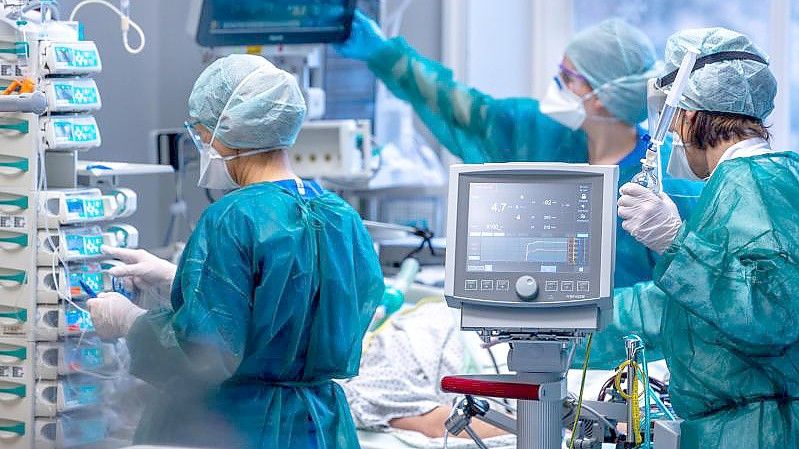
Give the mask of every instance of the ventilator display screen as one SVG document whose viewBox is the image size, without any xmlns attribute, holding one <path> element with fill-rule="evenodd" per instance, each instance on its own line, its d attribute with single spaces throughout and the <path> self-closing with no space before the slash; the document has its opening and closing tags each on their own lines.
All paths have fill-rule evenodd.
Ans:
<svg viewBox="0 0 799 449">
<path fill-rule="evenodd" d="M 349 34 L 355 0 L 235 0 L 204 0 L 198 30 L 197 41 L 204 46 L 229 45 L 252 45 L 298 43 L 324 43 L 344 40 Z"/>
<path fill-rule="evenodd" d="M 468 164 L 451 166 L 450 173 L 445 298 L 450 307 L 461 308 L 461 329 L 483 331 L 485 335 L 534 335 L 540 332 L 572 335 L 603 328 L 610 317 L 616 221 L 615 195 L 618 168 L 614 166 L 593 166 L 582 164 L 518 162 L 476 165 Z"/>
<path fill-rule="evenodd" d="M 494 272 L 585 273 L 590 272 L 592 194 L 593 185 L 589 182 L 581 183 L 486 183 L 474 182 L 469 186 L 466 272 Z"/>
</svg>

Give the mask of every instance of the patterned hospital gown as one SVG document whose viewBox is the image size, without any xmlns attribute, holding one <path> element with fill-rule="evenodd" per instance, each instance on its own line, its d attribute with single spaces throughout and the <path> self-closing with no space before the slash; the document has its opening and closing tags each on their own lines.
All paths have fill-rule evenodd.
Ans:
<svg viewBox="0 0 799 449">
<path fill-rule="evenodd" d="M 460 332 L 454 317 L 454 312 L 441 302 L 435 302 L 422 305 L 407 312 L 399 312 L 381 329 L 364 340 L 364 349 L 359 376 L 341 383 L 346 393 L 356 425 L 359 429 L 386 430 L 391 419 L 422 415 L 443 404 L 450 404 L 455 395 L 440 392 L 439 383 L 442 376 L 476 371 L 478 362 L 464 346 L 474 346 L 464 342 L 465 333 Z"/>
</svg>

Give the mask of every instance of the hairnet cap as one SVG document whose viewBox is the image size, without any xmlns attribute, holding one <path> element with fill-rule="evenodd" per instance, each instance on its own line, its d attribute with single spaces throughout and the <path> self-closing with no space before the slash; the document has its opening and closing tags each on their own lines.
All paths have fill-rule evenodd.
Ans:
<svg viewBox="0 0 799 449">
<path fill-rule="evenodd" d="M 199 75 L 189 98 L 189 117 L 198 121 L 213 132 L 218 123 L 215 138 L 230 148 L 241 149 L 288 148 L 293 145 L 305 117 L 306 105 L 295 76 L 278 68 L 261 56 L 236 54 L 216 60 Z"/>
<path fill-rule="evenodd" d="M 777 90 L 777 81 L 767 65 L 753 60 L 731 60 L 708 64 L 692 72 L 679 107 L 689 110 L 697 110 L 740 114 L 764 120 L 772 111 Z M 740 51 L 755 54 L 768 61 L 768 56 L 745 35 L 724 28 L 685 29 L 672 35 L 667 41 L 665 53 L 666 73 L 677 70 L 688 47 L 699 49 L 699 57 L 726 51 Z"/>
<path fill-rule="evenodd" d="M 652 42 L 641 30 L 620 19 L 609 19 L 576 33 L 564 52 L 578 70 L 589 82 L 606 109 L 616 117 L 630 124 L 639 123 L 647 117 L 646 96 L 647 80 L 656 76 L 659 72 L 656 67 L 656 55 Z"/>
</svg>

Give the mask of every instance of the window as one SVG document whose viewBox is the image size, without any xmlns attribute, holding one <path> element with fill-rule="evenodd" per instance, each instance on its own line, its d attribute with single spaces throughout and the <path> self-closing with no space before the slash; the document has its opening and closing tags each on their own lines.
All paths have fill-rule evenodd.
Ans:
<svg viewBox="0 0 799 449">
<path fill-rule="evenodd" d="M 787 145 L 798 151 L 796 144 L 799 140 L 799 59 L 789 56 L 796 54 L 799 38 L 799 9 L 794 0 L 730 0 L 723 2 L 716 0 L 643 0 L 624 2 L 613 0 L 572 0 L 574 15 L 574 29 L 579 30 L 610 17 L 620 17 L 645 31 L 653 41 L 658 55 L 662 60 L 666 39 L 680 29 L 722 26 L 748 35 L 775 60 L 780 58 L 788 61 L 789 67 L 777 95 L 789 95 L 788 122 L 778 123 L 775 116 L 786 111 L 776 111 L 771 120 L 775 125 L 772 129 L 774 148 L 783 149 Z M 791 36 L 778 35 L 781 27 L 773 26 L 772 17 L 780 17 L 780 11 L 786 11 L 791 8 L 791 24 L 787 27 Z M 790 49 L 774 43 L 787 41 L 795 47 Z"/>
<path fill-rule="evenodd" d="M 718 0 L 640 0 L 633 2 L 620 2 L 613 0 L 574 0 L 575 30 L 579 30 L 610 17 L 620 17 L 645 31 L 653 41 L 658 55 L 662 59 L 667 38 L 675 32 L 685 28 L 725 27 L 747 34 L 762 48 L 768 52 L 769 32 L 769 7 L 772 0 L 753 1 L 749 0 L 731 0 L 723 2 L 723 7 Z"/>
</svg>

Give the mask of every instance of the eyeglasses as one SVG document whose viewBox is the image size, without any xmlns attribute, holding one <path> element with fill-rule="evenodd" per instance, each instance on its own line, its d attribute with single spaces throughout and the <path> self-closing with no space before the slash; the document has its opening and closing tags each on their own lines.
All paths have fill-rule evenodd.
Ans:
<svg viewBox="0 0 799 449">
<path fill-rule="evenodd" d="M 194 126 L 200 123 L 196 121 L 193 122 L 185 121 L 184 126 L 195 147 L 198 152 L 202 152 L 203 148 L 204 148 L 204 144 L 200 135 L 197 131 Z"/>
<path fill-rule="evenodd" d="M 558 64 L 559 71 L 558 75 L 565 84 L 570 84 L 575 81 L 578 80 L 582 81 L 590 85 L 588 81 L 584 76 L 577 72 L 564 66 L 563 64 Z"/>
</svg>

